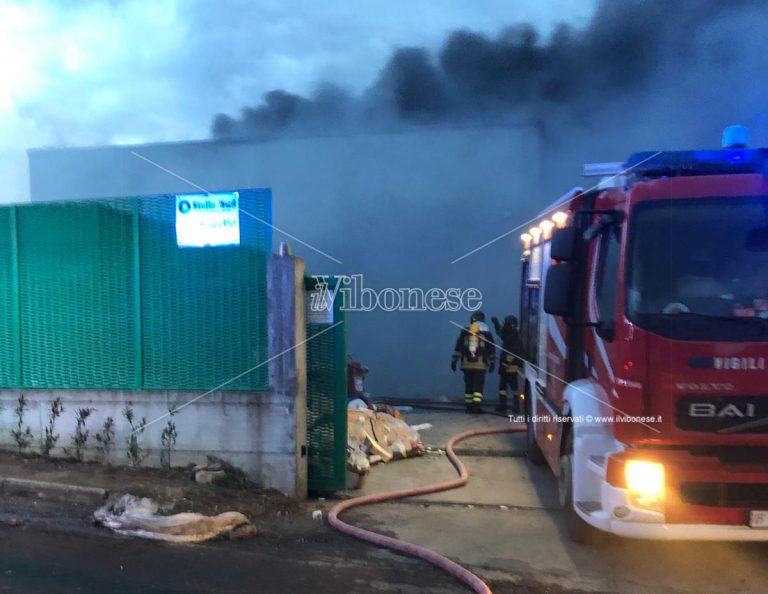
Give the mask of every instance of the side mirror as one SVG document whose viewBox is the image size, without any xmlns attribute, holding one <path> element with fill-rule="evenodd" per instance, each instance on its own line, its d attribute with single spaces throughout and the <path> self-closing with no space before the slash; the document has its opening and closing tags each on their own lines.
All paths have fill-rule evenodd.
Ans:
<svg viewBox="0 0 768 594">
<path fill-rule="evenodd" d="M 558 263 L 550 266 L 547 272 L 544 295 L 544 311 L 549 314 L 563 317 L 570 316 L 572 312 L 571 289 L 572 270 L 573 270 L 572 264 L 568 263 Z"/>
<path fill-rule="evenodd" d="M 614 324 L 612 323 L 608 324 L 602 323 L 596 327 L 596 331 L 598 335 L 605 340 L 609 342 L 613 341 L 615 336 Z"/>
<path fill-rule="evenodd" d="M 550 257 L 555 260 L 560 261 L 569 261 L 573 260 L 576 252 L 576 245 L 578 234 L 576 227 L 565 227 L 553 230 L 550 251 Z"/>
<path fill-rule="evenodd" d="M 583 237 L 585 241 L 590 241 L 602 233 L 609 227 L 615 227 L 621 224 L 624 219 L 624 214 L 620 211 L 609 211 L 602 215 L 599 220 L 591 225 L 584 233 Z"/>
</svg>

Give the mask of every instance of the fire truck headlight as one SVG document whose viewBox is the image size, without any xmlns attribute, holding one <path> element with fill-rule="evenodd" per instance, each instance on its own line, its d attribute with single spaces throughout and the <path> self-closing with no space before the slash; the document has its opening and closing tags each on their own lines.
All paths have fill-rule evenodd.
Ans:
<svg viewBox="0 0 768 594">
<path fill-rule="evenodd" d="M 625 465 L 625 478 L 627 487 L 634 502 L 644 507 L 653 506 L 662 502 L 665 494 L 665 470 L 662 464 L 654 462 L 639 460 L 628 460 Z"/>
<path fill-rule="evenodd" d="M 543 220 L 539 226 L 540 231 L 541 229 L 543 240 L 547 240 L 551 238 L 551 231 L 556 224 L 549 220 Z"/>
<path fill-rule="evenodd" d="M 568 219 L 568 212 L 558 211 L 552 216 L 552 220 L 554 224 L 555 224 L 557 228 L 564 228 Z"/>
</svg>

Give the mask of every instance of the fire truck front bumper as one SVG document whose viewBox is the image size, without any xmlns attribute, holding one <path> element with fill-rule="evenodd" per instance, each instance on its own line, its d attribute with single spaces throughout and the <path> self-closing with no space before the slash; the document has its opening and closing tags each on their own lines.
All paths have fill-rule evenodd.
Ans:
<svg viewBox="0 0 768 594">
<path fill-rule="evenodd" d="M 626 450 L 609 456 L 607 466 L 598 467 L 600 500 L 577 509 L 580 516 L 591 525 L 608 532 L 627 537 L 668 540 L 768 541 L 768 466 L 761 462 L 756 464 L 728 463 L 713 457 L 708 457 L 677 450 L 667 451 Z M 757 459 L 753 452 L 747 452 L 749 460 Z"/>
<path fill-rule="evenodd" d="M 664 540 L 731 541 L 751 541 L 768 542 L 768 528 L 752 527 L 747 524 L 740 525 L 690 523 L 669 523 L 664 513 L 640 508 L 634 505 L 629 490 L 602 483 L 602 509 L 586 516 L 580 513 L 584 519 L 594 526 L 608 532 L 624 537 L 643 539 Z"/>
</svg>

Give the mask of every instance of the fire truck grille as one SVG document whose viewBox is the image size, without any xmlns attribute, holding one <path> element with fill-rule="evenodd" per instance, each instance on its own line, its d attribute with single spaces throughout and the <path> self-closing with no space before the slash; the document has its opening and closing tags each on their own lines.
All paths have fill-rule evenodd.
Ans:
<svg viewBox="0 0 768 594">
<path fill-rule="evenodd" d="M 690 448 L 690 453 L 696 456 L 713 456 L 718 458 L 723 464 L 765 464 L 768 459 L 768 447 L 752 446 L 698 446 Z"/>
<path fill-rule="evenodd" d="M 721 507 L 763 509 L 768 509 L 768 484 L 736 483 L 700 483 L 683 483 L 680 488 L 680 496 L 685 503 L 712 507 Z"/>
<path fill-rule="evenodd" d="M 677 427 L 685 431 L 698 432 L 710 432 L 726 434 L 763 434 L 768 433 L 768 399 L 764 396 L 748 396 L 731 395 L 718 397 L 696 396 L 682 397 L 677 403 Z"/>
</svg>

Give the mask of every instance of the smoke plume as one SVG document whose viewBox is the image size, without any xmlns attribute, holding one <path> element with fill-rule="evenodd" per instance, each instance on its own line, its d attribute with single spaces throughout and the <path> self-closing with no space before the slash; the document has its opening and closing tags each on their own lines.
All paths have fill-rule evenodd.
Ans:
<svg viewBox="0 0 768 594">
<path fill-rule="evenodd" d="M 270 137 L 283 134 L 330 131 L 352 132 L 408 124 L 472 123 L 495 124 L 529 118 L 551 118 L 554 113 L 578 121 L 587 113 L 601 112 L 627 97 L 645 97 L 651 101 L 666 93 L 669 73 L 709 70 L 712 82 L 728 77 L 728 69 L 739 58 L 733 47 L 744 39 L 723 39 L 717 32 L 717 25 L 724 19 L 736 19 L 759 11 L 760 3 L 755 0 L 601 0 L 591 24 L 580 31 L 562 23 L 548 39 L 542 39 L 531 25 L 519 25 L 502 29 L 495 38 L 461 29 L 450 34 L 436 54 L 418 46 L 396 49 L 369 89 L 355 98 L 338 88 L 323 85 L 313 96 L 304 97 L 281 90 L 269 91 L 258 105 L 244 108 L 238 118 L 219 113 L 214 119 L 211 132 L 215 138 Z M 760 44 L 761 30 L 747 19 L 745 35 L 751 35 L 751 44 Z"/>
</svg>

